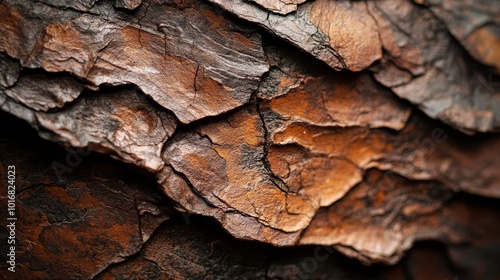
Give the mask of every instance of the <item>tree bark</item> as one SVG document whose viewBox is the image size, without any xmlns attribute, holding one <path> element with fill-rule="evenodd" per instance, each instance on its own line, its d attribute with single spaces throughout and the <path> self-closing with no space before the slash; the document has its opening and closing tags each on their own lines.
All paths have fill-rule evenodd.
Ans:
<svg viewBox="0 0 500 280">
<path fill-rule="evenodd" d="M 59 153 L 59 160 L 36 148 L 37 142 L 16 143 L 15 126 L 4 124 L 2 142 L 3 191 L 7 191 L 8 166 L 16 166 L 19 221 L 18 271 L 26 278 L 57 278 L 60 273 L 70 278 L 141 278 L 150 279 L 255 278 L 288 279 L 352 277 L 398 277 L 405 273 L 416 279 L 427 279 L 419 265 L 441 277 L 465 277 L 482 280 L 499 274 L 493 262 L 498 255 L 500 179 L 500 63 L 500 2 L 460 1 L 454 4 L 431 0 L 361 1 L 259 1 L 194 0 L 100 1 L 4 0 L 0 2 L 0 104 L 5 122 L 16 122 L 9 114 L 27 122 L 39 136 L 66 147 L 66 154 L 54 146 L 45 149 Z M 366 268 L 350 262 L 340 253 L 364 264 L 399 264 L 393 267 Z M 135 166 L 132 175 L 122 163 L 88 154 L 92 151 Z M 196 216 L 197 225 L 186 225 L 191 213 L 212 218 L 215 222 Z M 219 225 L 228 233 L 213 234 L 206 228 Z M 485 266 L 475 266 L 468 256 L 476 256 Z M 400 261 L 415 242 L 422 245 Z M 348 263 L 356 268 L 333 264 L 333 259 Z M 231 245 L 243 251 L 230 252 Z"/>
</svg>

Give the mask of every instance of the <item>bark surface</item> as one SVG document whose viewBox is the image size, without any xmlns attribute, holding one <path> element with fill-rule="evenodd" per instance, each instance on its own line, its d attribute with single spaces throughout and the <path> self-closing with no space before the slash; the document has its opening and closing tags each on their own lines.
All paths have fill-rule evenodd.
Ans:
<svg viewBox="0 0 500 280">
<path fill-rule="evenodd" d="M 204 278 L 235 265 L 244 265 L 242 277 L 279 278 L 283 266 L 270 271 L 269 259 L 260 264 L 226 261 L 214 262 L 206 255 L 195 257 L 178 252 L 164 260 L 159 246 L 189 246 L 218 241 L 203 230 L 178 225 L 160 226 L 178 211 L 212 217 L 234 238 L 280 246 L 311 245 L 328 246 L 365 264 L 396 264 L 416 241 L 427 240 L 444 243 L 454 266 L 464 268 L 470 275 L 483 273 L 462 257 L 466 250 L 479 255 L 485 250 L 498 255 L 498 207 L 492 206 L 500 197 L 500 63 L 500 2 L 415 0 L 373 1 L 274 1 L 178 0 L 54 1 L 0 0 L 0 109 L 28 123 L 42 137 L 68 148 L 94 151 L 135 166 L 148 180 L 120 181 L 121 172 L 108 161 L 72 176 L 79 164 L 68 163 L 75 150 L 61 164 L 40 160 L 38 173 L 53 173 L 47 176 L 29 175 L 20 183 L 18 195 L 25 222 L 24 240 L 44 245 L 24 252 L 29 276 L 44 278 L 60 268 L 42 269 L 54 258 L 83 261 L 67 271 L 76 277 L 129 278 L 131 271 L 144 270 L 167 278 Z M 22 164 L 5 144 L 1 165 Z M 175 234 L 176 230 L 199 237 L 193 244 Z M 96 246 L 105 252 L 97 258 L 92 253 L 77 253 L 71 248 L 94 253 Z M 192 261 L 176 271 L 175 261 Z M 58 240 L 59 236 L 67 236 L 50 248 L 48 240 Z M 300 264 L 294 263 L 297 273 L 289 277 L 300 277 Z M 263 256 L 276 249 L 265 247 Z M 244 244 L 225 236 L 221 239 Z M 487 265 L 490 257 L 482 257 Z"/>
</svg>

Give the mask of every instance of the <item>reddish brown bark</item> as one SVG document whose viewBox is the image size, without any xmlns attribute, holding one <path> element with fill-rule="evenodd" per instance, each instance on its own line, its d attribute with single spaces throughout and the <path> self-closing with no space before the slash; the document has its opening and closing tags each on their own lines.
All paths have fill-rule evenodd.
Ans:
<svg viewBox="0 0 500 280">
<path fill-rule="evenodd" d="M 119 277 L 126 270 L 146 267 L 167 278 L 204 277 L 212 264 L 201 258 L 196 269 L 186 267 L 173 274 L 165 274 L 172 260 L 161 260 L 157 248 L 141 247 L 172 211 L 171 207 L 150 217 L 142 218 L 139 196 L 159 209 L 169 199 L 178 211 L 212 217 L 235 238 L 284 246 L 307 245 L 329 246 L 366 264 L 377 263 L 396 264 L 415 241 L 432 240 L 446 244 L 454 263 L 468 267 L 460 252 L 470 249 L 473 255 L 485 249 L 482 238 L 495 245 L 495 226 L 476 233 L 473 217 L 483 212 L 484 221 L 495 221 L 496 207 L 477 208 L 471 200 L 476 196 L 495 202 L 500 196 L 500 143 L 499 44 L 500 6 L 495 2 L 488 7 L 478 0 L 449 4 L 439 1 L 228 1 L 224 0 L 136 1 L 35 1 L 6 0 L 0 2 L 0 109 L 29 123 L 41 137 L 72 148 L 89 149 L 133 165 L 156 180 L 144 195 L 132 184 L 124 184 L 94 172 L 113 163 L 91 168 L 61 185 L 53 179 L 64 180 L 74 166 L 47 164 L 40 173 L 53 172 L 48 178 L 34 176 L 22 182 L 19 197 L 26 224 L 25 240 L 37 240 L 45 245 L 63 235 L 55 250 L 45 246 L 23 252 L 27 263 L 33 260 L 48 263 L 59 256 L 67 261 L 83 257 L 67 248 L 93 252 L 93 237 L 100 234 L 104 253 L 98 258 L 83 254 L 85 266 L 71 268 L 68 275 Z M 32 263 L 28 275 L 41 278 L 54 275 L 38 271 Z M 104 215 L 106 203 L 123 205 Z M 51 219 L 50 210 L 63 215 L 63 222 Z M 123 258 L 130 260 L 115 268 L 106 268 Z M 175 243 L 175 237 L 166 241 L 157 233 L 160 244 Z M 4 160 L 22 163 L 7 152 Z M 62 204 L 60 210 L 52 210 L 43 205 Z M 458 244 L 473 244 L 466 250 L 457 249 Z M 256 277 L 280 272 L 255 272 Z M 157 230 L 168 235 L 179 229 Z"/>
</svg>

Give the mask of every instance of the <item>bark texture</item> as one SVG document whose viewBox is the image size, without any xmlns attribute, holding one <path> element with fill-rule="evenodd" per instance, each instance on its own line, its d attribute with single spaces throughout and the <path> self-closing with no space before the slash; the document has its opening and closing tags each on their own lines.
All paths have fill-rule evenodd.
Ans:
<svg viewBox="0 0 500 280">
<path fill-rule="evenodd" d="M 97 242 L 107 253 L 96 257 L 85 255 L 87 267 L 74 267 L 71 276 L 124 278 L 128 270 L 144 270 L 169 278 L 203 278 L 234 262 L 215 264 L 199 256 L 197 269 L 184 266 L 172 275 L 163 274 L 176 268 L 174 258 L 193 259 L 180 253 L 163 260 L 154 242 L 168 247 L 176 243 L 175 231 L 193 231 L 182 227 L 157 228 L 175 210 L 214 218 L 233 237 L 281 246 L 323 245 L 366 263 L 396 264 L 417 240 L 442 241 L 456 266 L 471 266 L 456 245 L 467 244 L 472 254 L 482 255 L 482 249 L 498 254 L 498 208 L 489 205 L 500 198 L 500 63 L 500 2 L 416 0 L 372 1 L 297 1 L 189 0 L 99 1 L 5 0 L 0 2 L 0 109 L 25 121 L 43 138 L 69 147 L 99 152 L 135 166 L 157 181 L 147 183 L 151 191 L 139 192 L 143 183 L 121 183 L 97 172 L 101 167 L 89 168 L 88 183 L 77 176 L 62 184 L 33 176 L 19 195 L 26 216 L 28 241 L 75 235 L 63 247 L 63 241 L 41 258 L 42 251 L 29 251 L 25 260 L 51 258 L 62 253 L 68 260 L 82 257 L 61 251 L 71 247 L 87 250 Z M 245 271 L 258 278 L 279 276 L 281 267 L 274 272 L 268 268 Z M 50 164 L 46 167 L 60 180 L 70 173 L 67 166 Z M 103 216 L 102 206 L 120 201 L 110 213 Z M 43 209 L 54 200 L 62 204 L 60 210 Z M 79 229 L 57 228 L 65 223 L 78 224 Z M 61 222 L 50 211 L 65 212 Z M 474 201 L 483 199 L 492 203 L 484 206 Z M 492 225 L 477 227 L 481 220 Z M 35 278 L 49 275 L 32 273 Z M 206 237 L 200 232 L 200 245 Z M 100 235 L 91 233 L 96 226 Z M 473 275 L 475 268 L 465 269 Z"/>
<path fill-rule="evenodd" d="M 216 221 L 196 215 L 181 214 L 174 209 L 176 203 L 166 198 L 157 187 L 154 179 L 142 170 L 111 160 L 107 157 L 83 150 L 65 149 L 49 142 L 38 140 L 35 132 L 24 123 L 4 113 L 0 113 L 1 118 L 7 122 L 0 134 L 0 167 L 4 170 L 6 164 L 14 164 L 17 170 L 17 267 L 15 274 L 4 272 L 0 274 L 0 279 L 323 279 L 497 279 L 500 275 L 496 262 L 500 256 L 498 234 L 500 230 L 498 201 L 465 194 L 453 197 L 447 202 L 442 215 L 450 217 L 457 227 L 454 231 L 469 232 L 474 238 L 455 243 L 420 242 L 407 252 L 405 257 L 395 266 L 372 265 L 366 266 L 344 256 L 348 252 L 325 246 L 302 246 L 279 248 L 263 243 L 235 239 L 222 229 Z M 355 235 L 374 219 L 381 219 L 347 201 L 338 205 L 335 213 L 332 208 L 317 213 L 319 223 L 326 217 L 342 223 L 336 213 L 343 213 L 352 224 L 350 230 Z M 69 154 L 83 154 L 80 165 L 62 176 L 57 176 L 51 166 L 54 162 L 65 163 Z M 352 196 L 380 196 L 370 185 L 365 184 Z M 2 252 L 0 269 L 5 270 L 5 242 L 0 245 Z M 399 195 L 393 195 L 393 206 L 402 203 Z M 8 236 L 6 228 L 0 227 L 0 237 Z M 383 228 L 378 228 L 372 235 L 380 234 Z M 6 189 L 1 188 L 1 196 L 6 196 Z M 422 189 L 421 197 L 425 197 L 427 189 Z M 2 200 L 1 206 L 6 208 L 6 201 Z M 434 197 L 446 194 L 435 193 Z M 2 180 L 6 177 L 2 170 Z"/>
</svg>

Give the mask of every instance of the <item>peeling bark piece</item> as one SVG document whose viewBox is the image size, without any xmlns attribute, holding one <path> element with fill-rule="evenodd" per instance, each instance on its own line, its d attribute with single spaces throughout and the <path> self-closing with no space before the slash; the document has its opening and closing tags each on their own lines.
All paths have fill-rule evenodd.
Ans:
<svg viewBox="0 0 500 280">
<path fill-rule="evenodd" d="M 323 242 L 330 244 L 337 241 L 340 245 L 335 248 L 344 253 L 368 263 L 378 260 L 383 253 L 391 255 L 383 258 L 383 262 L 394 263 L 402 257 L 401 248 L 407 248 L 418 240 L 436 239 L 448 244 L 452 262 L 480 278 L 486 274 L 497 275 L 499 271 L 485 264 L 497 256 L 498 235 L 491 235 L 498 229 L 498 216 L 494 214 L 497 200 L 489 201 L 483 198 L 471 196 L 454 195 L 441 184 L 435 181 L 409 181 L 389 173 L 384 173 L 377 170 L 370 170 L 362 183 L 352 190 L 344 199 L 329 207 L 320 210 L 303 236 L 304 244 Z M 471 256 L 478 257 L 484 265 L 471 267 L 467 265 Z M 410 269 L 419 264 L 412 261 L 407 263 Z M 490 250 L 486 248 L 485 243 L 489 245 Z M 370 218 L 364 219 L 366 213 Z M 419 275 L 414 270 L 413 275 Z"/>
<path fill-rule="evenodd" d="M 118 8 L 124 8 L 129 10 L 133 10 L 140 6 L 142 0 L 115 0 L 114 6 Z"/>
<path fill-rule="evenodd" d="M 288 94 L 272 99 L 269 103 L 269 109 L 280 115 L 281 118 L 293 121 L 307 123 L 320 126 L 354 126 L 385 127 L 399 130 L 403 128 L 411 112 L 410 108 L 395 99 L 391 92 L 378 86 L 368 74 L 346 76 L 338 75 L 325 76 L 317 78 L 306 78 L 301 86 L 291 90 Z"/>
<path fill-rule="evenodd" d="M 382 43 L 379 37 L 375 22 L 369 13 L 365 1 L 340 1 L 318 0 L 312 4 L 309 16 L 309 20 L 320 30 L 329 37 L 329 44 L 339 55 L 346 64 L 348 69 L 352 71 L 359 71 L 366 68 L 376 61 L 382 59 Z"/>
<path fill-rule="evenodd" d="M 18 78 L 20 71 L 20 66 L 18 62 L 2 53 L 0 53 L 0 89 L 2 88 L 6 88 L 10 87 L 15 84 Z"/>
<path fill-rule="evenodd" d="M 464 78 L 465 72 L 470 70 L 463 67 L 458 67 L 452 68 L 454 63 L 450 57 L 448 65 L 449 69 L 455 69 L 449 73 L 445 73 L 439 70 L 434 69 L 430 70 L 424 75 L 415 79 L 410 83 L 393 88 L 394 92 L 403 98 L 407 99 L 416 104 L 429 116 L 440 120 L 447 124 L 457 128 L 466 133 L 497 131 L 500 126 L 500 91 L 498 86 L 494 87 L 488 82 L 487 76 L 482 73 L 477 73 L 470 77 Z"/>
<path fill-rule="evenodd" d="M 420 8 L 406 0 L 399 0 L 395 2 L 379 1 L 368 1 L 368 10 L 377 23 L 384 49 L 387 53 L 381 65 L 373 68 L 375 78 L 384 85 L 390 87 L 397 95 L 410 101 L 415 104 L 430 117 L 440 120 L 467 133 L 495 131 L 500 128 L 500 100 L 498 88 L 494 88 L 485 78 L 487 74 L 472 61 L 464 57 L 464 53 L 449 34 L 445 31 L 445 27 L 429 10 Z M 497 48 L 490 48 L 491 56 L 497 55 Z"/>
<path fill-rule="evenodd" d="M 225 176 L 226 164 L 225 160 L 218 155 L 216 151 L 212 148 L 209 140 L 195 133 L 190 133 L 173 139 L 173 143 L 166 148 L 164 155 L 166 156 L 165 160 L 171 165 L 174 170 L 186 176 L 197 192 L 207 200 L 211 204 L 219 208 L 224 207 L 223 210 L 228 210 L 226 204 L 218 196 L 219 191 L 218 188 L 228 185 L 228 178 Z"/>
<path fill-rule="evenodd" d="M 385 127 L 397 130 L 404 128 L 412 109 L 406 104 L 402 102 L 389 90 L 377 84 L 368 73 L 338 73 L 319 62 L 304 58 L 300 59 L 302 53 L 288 48 L 278 48 L 272 44 L 265 47 L 271 68 L 270 72 L 265 76 L 257 92 L 257 96 L 265 100 L 260 105 L 261 110 L 267 115 L 267 120 L 278 119 L 282 122 L 302 122 L 319 126 L 352 126 Z"/>
<path fill-rule="evenodd" d="M 454 47 L 450 42 L 450 36 L 443 30 L 442 26 L 430 11 L 421 9 L 407 0 L 398 0 L 391 3 L 367 1 L 367 11 L 373 18 L 377 26 L 383 49 L 387 52 L 390 59 L 401 70 L 409 72 L 411 75 L 416 76 L 423 74 L 426 69 L 426 63 L 433 62 L 446 56 L 447 47 Z"/>
<path fill-rule="evenodd" d="M 346 4 L 344 2 L 321 0 L 312 3 L 308 2 L 302 4 L 298 7 L 296 12 L 284 16 L 271 13 L 243 0 L 232 1 L 226 0 L 209 0 L 239 17 L 260 25 L 279 37 L 284 39 L 297 46 L 321 60 L 337 70 L 346 69 L 353 71 L 360 71 L 368 67 L 375 61 L 381 58 L 381 46 L 376 33 L 370 25 L 358 24 L 356 21 L 356 26 L 363 29 L 351 34 L 345 29 L 335 30 L 335 24 L 343 24 L 339 21 L 335 21 L 330 25 L 320 25 L 323 20 L 322 16 L 330 16 L 330 13 L 340 7 L 337 15 L 350 23 L 355 23 L 357 17 L 361 16 L 368 21 L 373 21 L 369 17 L 359 14 L 359 9 L 365 10 L 364 2 L 357 2 Z M 356 50 L 351 53 L 349 49 L 336 50 L 336 47 L 343 48 L 351 41 L 356 40 Z M 328 7 L 329 13 L 320 13 L 323 6 Z M 369 40 L 365 40 L 364 30 L 368 32 Z M 325 34 L 331 30 L 331 34 Z M 336 37 L 330 37 L 333 33 Z M 324 19 L 326 24 L 328 20 Z"/>
<path fill-rule="evenodd" d="M 438 180 L 444 183 L 450 189 L 459 190 L 490 197 L 500 197 L 499 178 L 498 173 L 494 169 L 499 160 L 498 155 L 500 147 L 498 137 L 493 136 L 475 140 L 469 139 L 438 127 L 434 127 L 417 116 L 406 128 L 397 135 L 381 129 L 370 129 L 357 127 L 349 128 L 322 128 L 300 123 L 291 124 L 284 129 L 278 129 L 275 134 L 270 133 L 272 141 L 275 145 L 282 145 L 297 144 L 304 147 L 316 155 L 327 155 L 345 159 L 364 169 L 375 167 L 393 172 L 414 180 Z"/>
<path fill-rule="evenodd" d="M 418 118 L 401 133 L 400 139 L 391 138 L 388 142 L 397 143 L 394 149 L 383 159 L 379 160 L 381 165 L 407 177 L 419 180 L 436 179 L 442 182 L 451 189 L 467 192 L 488 197 L 500 198 L 500 174 L 495 170 L 500 161 L 500 140 L 497 134 L 476 138 L 471 138 L 457 134 L 452 131 L 437 126 L 433 126 Z M 416 130 L 422 134 L 415 134 Z"/>
<path fill-rule="evenodd" d="M 477 60 L 487 65 L 495 67 L 496 74 L 500 74 L 500 51 L 496 51 L 500 49 L 500 23 L 496 25 L 490 25 L 484 26 L 479 28 L 470 35 L 467 39 L 464 44 L 466 48 L 473 57 Z"/>
<path fill-rule="evenodd" d="M 362 171 L 354 164 L 344 159 L 325 155 L 314 155 L 305 150 L 295 146 L 270 146 L 268 158 L 273 173 L 285 182 L 291 193 L 296 193 L 300 196 L 312 201 L 318 206 L 322 207 L 330 205 L 341 198 L 354 186 L 361 181 Z"/>
<path fill-rule="evenodd" d="M 174 117 L 156 107 L 144 97 L 134 88 L 113 92 L 95 92 L 78 100 L 72 107 L 61 112 L 44 114 L 38 113 L 37 118 L 40 126 L 53 132 L 60 141 L 66 142 L 75 147 L 84 147 L 88 146 L 97 151 L 115 153 L 118 158 L 144 167 L 152 171 L 158 171 L 164 164 L 160 157 L 160 153 L 163 145 L 176 129 L 176 121 Z M 52 135 L 45 136 L 50 139 Z"/>
<path fill-rule="evenodd" d="M 89 92 L 70 106 L 60 111 L 40 112 L 35 112 L 7 97 L 8 91 L 4 92 L 0 91 L 0 108 L 28 122 L 39 131 L 40 135 L 44 138 L 81 148 L 86 147 L 104 153 L 109 153 L 114 157 L 130 162 L 154 172 L 158 171 L 163 167 L 164 163 L 160 156 L 161 150 L 164 144 L 176 129 L 177 121 L 173 115 L 164 111 L 149 100 L 136 88 L 130 88 L 107 89 L 97 92 Z M 30 86 L 23 90 L 24 80 L 21 79 L 19 84 L 12 88 L 15 94 L 17 89 L 19 94 L 36 96 L 36 99 L 20 99 L 30 105 L 35 106 L 40 104 L 33 101 L 43 99 L 43 92 L 49 90 L 42 87 Z M 43 80 L 41 84 L 57 81 L 60 87 L 65 78 L 74 82 L 73 78 L 58 76 L 53 79 Z M 59 95 L 63 92 L 52 86 L 52 91 Z M 47 106 L 56 107 L 57 103 L 47 101 Z M 33 79 L 30 75 L 27 79 Z M 29 80 L 27 85 L 31 85 Z"/>
<path fill-rule="evenodd" d="M 80 11 L 88 11 L 100 0 L 80 0 L 76 1 L 72 0 L 37 0 L 37 3 L 38 2 L 52 6 L 58 7 L 64 9 L 69 9 L 67 8 L 74 9 Z"/>
<path fill-rule="evenodd" d="M 428 6 L 433 13 L 442 20 L 453 35 L 467 50 L 475 59 L 487 65 L 494 67 L 497 73 L 500 74 L 500 52 L 497 51 L 500 49 L 500 3 L 497 1 L 458 1 L 448 2 L 441 0 L 415 0 L 415 2 Z"/>
<path fill-rule="evenodd" d="M 379 261 L 394 263 L 401 258 L 404 250 L 410 247 L 415 240 L 427 238 L 436 238 L 446 230 L 451 229 L 440 228 L 436 229 L 440 222 L 436 213 L 453 193 L 437 182 L 411 182 L 391 174 L 385 174 L 377 170 L 369 170 L 362 183 L 357 186 L 341 200 L 329 207 L 321 209 L 316 215 L 300 241 L 301 244 L 337 244 L 351 249 L 350 251 L 342 250 L 368 262 Z"/>
<path fill-rule="evenodd" d="M 207 203 L 206 199 L 201 196 L 198 192 L 194 191 L 181 174 L 177 173 L 169 166 L 165 166 L 157 175 L 158 181 L 165 195 L 173 199 L 177 204 L 174 205 L 177 209 L 183 212 L 187 212 L 209 216 L 217 217 L 218 218 L 222 216 L 222 210 Z"/>
<path fill-rule="evenodd" d="M 74 15 L 72 19 L 60 20 L 55 17 L 60 11 L 51 7 L 30 11 L 27 3 L 22 2 L 19 8 L 7 1 L 2 2 L 2 9 L 7 11 L 3 16 L 6 27 L 1 34 L 0 50 L 5 50 L 10 56 L 20 59 L 23 66 L 41 67 L 50 72 L 59 72 L 66 71 L 95 84 L 135 84 L 162 106 L 174 112 L 181 122 L 186 123 L 209 116 L 217 115 L 230 110 L 247 102 L 251 94 L 257 87 L 259 78 L 268 68 L 264 60 L 259 36 L 246 31 L 232 31 L 236 28 L 227 21 L 214 15 L 208 6 L 197 2 L 188 2 L 192 7 L 183 10 L 151 0 L 144 5 L 143 17 L 136 13 L 133 18 L 111 12 L 105 21 L 97 15 L 86 14 Z M 38 17 L 45 20 L 30 22 L 30 17 Z M 129 19 L 125 23 L 120 17 Z"/>
<path fill-rule="evenodd" d="M 292 12 L 297 10 L 297 5 L 301 4 L 307 1 L 308 0 L 250 0 L 260 5 L 270 11 L 280 14 L 285 15 Z"/>
<path fill-rule="evenodd" d="M 264 165 L 264 132 L 263 125 L 255 109 L 247 107 L 233 114 L 226 120 L 200 126 L 196 132 L 191 132 L 177 136 L 166 148 L 164 154 L 165 160 L 177 172 L 181 173 L 186 179 L 189 185 L 210 204 L 226 212 L 232 212 L 257 219 L 258 223 L 249 221 L 257 235 L 250 237 L 260 239 L 259 235 L 263 235 L 269 242 L 282 245 L 292 244 L 285 233 L 286 240 L 274 239 L 269 238 L 274 230 L 292 233 L 298 238 L 297 232 L 306 227 L 314 211 L 313 206 L 307 201 L 293 193 L 289 193 L 271 180 L 271 175 Z M 231 215 L 227 215 L 228 227 L 236 221 L 231 221 Z M 248 234 L 250 229 L 243 231 Z"/>
<path fill-rule="evenodd" d="M 31 125 L 36 128 L 36 119 L 35 112 L 24 106 L 14 101 L 5 94 L 5 91 L 0 88 L 0 108 L 4 111 L 9 113 L 27 122 Z"/>
<path fill-rule="evenodd" d="M 69 107 L 57 112 L 33 112 L 21 105 L 10 100 L 4 101 L 0 108 L 27 121 L 33 126 L 38 129 L 41 136 L 51 140 L 69 144 L 74 147 L 88 147 L 99 152 L 108 153 L 122 160 L 136 164 L 152 171 L 159 171 L 164 164 L 160 157 L 160 153 L 163 145 L 172 134 L 178 124 L 175 118 L 170 114 L 158 108 L 134 88 L 105 92 L 88 92 Z"/>
<path fill-rule="evenodd" d="M 245 240 L 253 240 L 280 245 L 288 245 L 296 243 L 300 235 L 300 231 L 296 232 L 288 233 L 274 229 L 264 225 L 256 218 L 236 212 L 225 212 L 220 208 L 215 206 L 208 202 L 206 198 L 199 193 L 183 174 L 175 171 L 170 167 L 166 165 L 158 175 L 159 183 L 162 187 L 163 192 L 177 203 L 175 206 L 179 211 L 198 214 L 206 216 L 213 217 L 220 222 L 231 235 L 237 238 Z"/>
<path fill-rule="evenodd" d="M 61 108 L 65 103 L 73 101 L 77 98 L 84 88 L 84 86 L 80 81 L 69 75 L 61 73 L 48 73 L 41 71 L 28 71 L 23 73 L 15 85 L 5 90 L 5 94 L 12 98 L 17 102 L 22 104 L 36 111 L 47 111 L 54 108 Z"/>
</svg>

